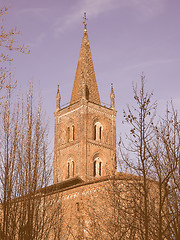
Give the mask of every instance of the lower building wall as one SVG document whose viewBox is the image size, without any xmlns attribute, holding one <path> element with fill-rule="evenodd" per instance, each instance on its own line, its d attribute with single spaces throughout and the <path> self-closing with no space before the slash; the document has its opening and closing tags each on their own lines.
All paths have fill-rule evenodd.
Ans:
<svg viewBox="0 0 180 240">
<path fill-rule="evenodd" d="M 108 180 L 91 184 L 85 184 L 82 186 L 77 187 L 49 196 L 49 200 L 51 203 L 51 210 L 52 222 L 53 228 L 51 225 L 51 239 L 63 239 L 61 240 L 70 239 L 92 239 L 96 240 L 107 239 L 107 240 L 114 239 L 144 239 L 140 237 L 144 234 L 144 227 L 142 210 L 144 207 L 143 198 L 136 192 L 134 185 L 134 181 L 130 180 L 112 180 Z M 150 182 L 152 191 L 149 207 L 149 211 L 153 212 L 153 217 L 149 217 L 149 239 L 158 239 L 158 230 L 157 226 L 158 216 L 158 202 L 156 193 L 153 182 Z M 164 229 L 167 225 L 164 219 L 163 220 Z M 59 234 L 60 238 L 56 238 Z"/>
<path fill-rule="evenodd" d="M 41 193 L 37 194 L 34 198 L 29 201 L 28 196 L 19 199 L 13 200 L 9 207 L 10 215 L 8 221 L 8 230 L 7 234 L 11 237 L 4 239 L 21 240 L 29 239 L 46 240 L 77 240 L 84 239 L 103 240 L 120 239 L 124 240 L 131 239 L 135 239 L 142 240 L 145 233 L 145 220 L 143 211 L 145 206 L 142 188 L 142 179 L 133 177 L 114 178 L 108 177 L 103 177 L 91 182 L 82 182 L 75 185 L 64 188 L 60 188 L 55 190 L 48 190 L 45 195 Z M 148 221 L 149 240 L 153 240 L 158 239 L 159 213 L 158 186 L 156 182 L 150 181 L 148 183 L 149 194 L 148 203 L 149 218 Z M 162 223 L 163 239 L 167 239 L 168 233 L 166 232 L 168 221 L 167 206 L 165 203 L 162 210 L 163 216 Z M 3 226 L 3 209 L 1 204 L 0 222 Z"/>
</svg>

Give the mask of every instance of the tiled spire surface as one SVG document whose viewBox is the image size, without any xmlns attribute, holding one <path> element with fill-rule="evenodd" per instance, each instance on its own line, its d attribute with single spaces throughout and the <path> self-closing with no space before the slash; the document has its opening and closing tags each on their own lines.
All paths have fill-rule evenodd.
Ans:
<svg viewBox="0 0 180 240">
<path fill-rule="evenodd" d="M 76 73 L 72 92 L 70 104 L 72 104 L 80 100 L 85 94 L 85 98 L 89 101 L 98 104 L 100 104 L 100 100 L 96 79 L 93 64 L 88 37 L 87 30 L 85 25 L 83 38 L 82 41 L 79 58 Z"/>
</svg>

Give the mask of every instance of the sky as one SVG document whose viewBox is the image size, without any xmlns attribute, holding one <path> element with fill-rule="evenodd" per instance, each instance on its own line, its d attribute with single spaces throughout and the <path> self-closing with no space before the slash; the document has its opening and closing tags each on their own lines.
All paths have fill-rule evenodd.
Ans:
<svg viewBox="0 0 180 240">
<path fill-rule="evenodd" d="M 59 84 L 61 96 L 61 105 L 69 103 L 71 95 L 80 49 L 84 27 L 82 23 L 84 11 L 87 11 L 87 29 L 99 92 L 101 101 L 110 104 L 110 87 L 112 82 L 114 87 L 117 116 L 117 138 L 124 128 L 122 124 L 123 117 L 122 113 L 127 104 L 132 104 L 133 99 L 132 83 L 140 84 L 142 72 L 146 78 L 146 87 L 149 92 L 154 91 L 154 100 L 158 100 L 158 114 L 162 115 L 165 110 L 167 101 L 173 100 L 175 106 L 180 114 L 180 33 L 179 29 L 180 19 L 180 0 L 10 0 L 0 0 L 0 7 L 5 4 L 10 7 L 4 21 L 7 29 L 16 26 L 21 31 L 20 40 L 24 44 L 29 46 L 30 51 L 30 55 L 20 54 L 15 54 L 12 66 L 15 78 L 20 86 L 25 89 L 27 82 L 33 80 L 35 89 L 39 89 L 40 83 L 41 94 L 50 126 L 50 140 L 53 146 L 54 128 L 54 115 L 56 100 L 57 85 Z"/>
</svg>

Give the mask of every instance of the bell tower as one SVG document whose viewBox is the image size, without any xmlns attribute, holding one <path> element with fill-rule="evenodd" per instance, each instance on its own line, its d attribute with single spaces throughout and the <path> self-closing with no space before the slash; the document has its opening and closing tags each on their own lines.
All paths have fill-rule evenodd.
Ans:
<svg viewBox="0 0 180 240">
<path fill-rule="evenodd" d="M 110 107 L 103 106 L 100 101 L 99 93 L 94 70 L 87 30 L 86 15 L 84 15 L 84 31 L 76 73 L 70 103 L 67 107 L 61 108 L 60 103 L 60 95 L 59 86 L 58 89 L 56 99 L 55 126 L 54 157 L 54 184 L 77 176 L 81 177 L 85 181 L 86 181 L 103 176 L 114 174 L 116 171 L 116 114 L 114 101 L 115 95 L 114 96 L 113 86 L 111 86 L 110 101 L 111 102 Z"/>
</svg>

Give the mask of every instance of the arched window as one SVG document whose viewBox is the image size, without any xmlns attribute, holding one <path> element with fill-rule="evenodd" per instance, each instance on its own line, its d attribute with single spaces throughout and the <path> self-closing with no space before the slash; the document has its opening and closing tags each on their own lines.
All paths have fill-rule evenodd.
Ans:
<svg viewBox="0 0 180 240">
<path fill-rule="evenodd" d="M 75 176 L 75 166 L 74 161 L 70 158 L 69 160 L 68 158 L 67 167 L 67 177 L 70 178 Z"/>
<path fill-rule="evenodd" d="M 67 128 L 67 136 L 68 142 L 74 141 L 75 139 L 75 129 L 74 125 L 71 125 L 71 126 Z"/>
<path fill-rule="evenodd" d="M 79 213 L 79 202 L 77 202 L 76 205 L 76 209 Z"/>
<path fill-rule="evenodd" d="M 96 122 L 94 125 L 94 140 L 101 140 L 102 138 L 103 127 L 101 123 L 100 122 Z"/>
<path fill-rule="evenodd" d="M 94 161 L 94 167 L 93 171 L 94 177 L 102 176 L 102 162 L 100 157 L 96 157 Z"/>
</svg>

